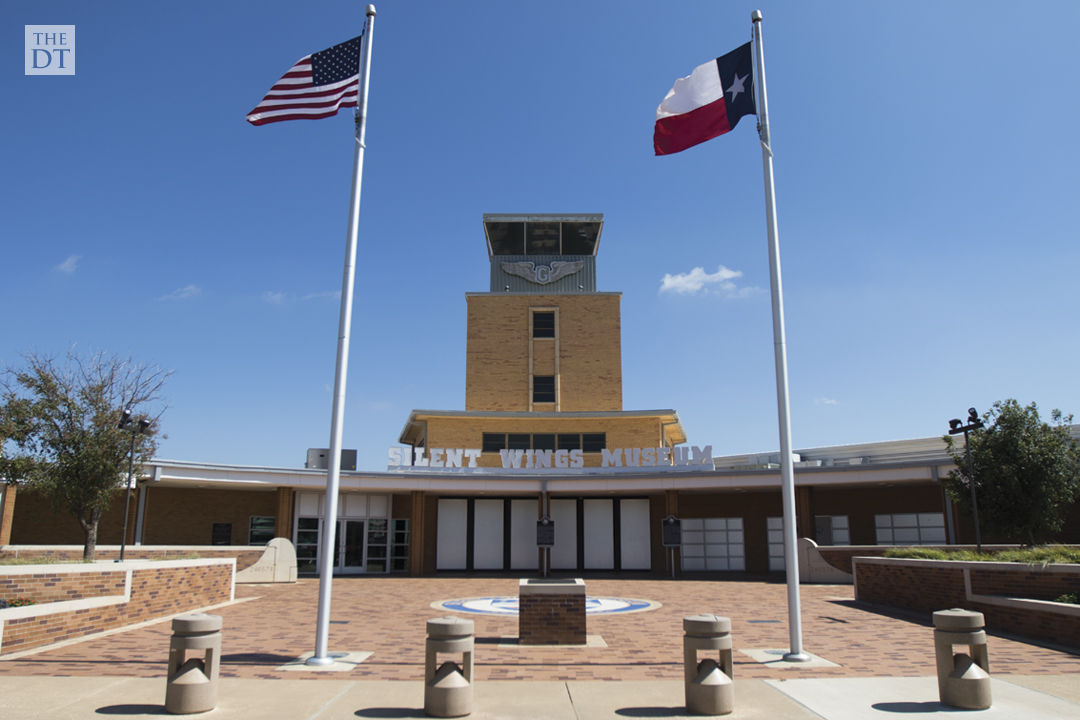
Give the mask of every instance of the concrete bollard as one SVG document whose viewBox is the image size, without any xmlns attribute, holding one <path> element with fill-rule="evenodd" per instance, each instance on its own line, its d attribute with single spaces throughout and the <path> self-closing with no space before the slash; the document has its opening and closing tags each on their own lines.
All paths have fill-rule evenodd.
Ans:
<svg viewBox="0 0 1080 720">
<path fill-rule="evenodd" d="M 210 710 L 216 706 L 220 659 L 222 618 L 218 616 L 200 613 L 174 618 L 172 622 L 173 635 L 170 640 L 165 708 L 169 713 L 178 714 L 198 713 Z M 186 658 L 188 651 L 203 652 L 203 657 Z"/>
<path fill-rule="evenodd" d="M 710 614 L 700 614 L 686 617 L 683 621 L 684 635 L 684 664 L 685 704 L 689 713 L 707 715 L 718 715 L 731 713 L 734 708 L 732 640 L 730 635 L 731 625 L 729 618 Z M 719 650 L 719 659 L 707 658 L 698 662 L 698 650 Z"/>
<path fill-rule="evenodd" d="M 980 612 L 955 608 L 933 612 L 935 653 L 939 696 L 942 704 L 965 709 L 985 709 L 991 707 L 991 692 L 987 643 L 984 628 L 984 615 Z M 953 645 L 968 645 L 968 653 L 953 653 Z"/>
<path fill-rule="evenodd" d="M 473 702 L 473 671 L 474 621 L 455 617 L 428 619 L 426 627 L 424 711 L 426 715 L 436 717 L 460 717 L 471 713 Z M 462 662 L 460 666 L 451 660 L 437 665 L 438 653 L 462 653 Z"/>
</svg>

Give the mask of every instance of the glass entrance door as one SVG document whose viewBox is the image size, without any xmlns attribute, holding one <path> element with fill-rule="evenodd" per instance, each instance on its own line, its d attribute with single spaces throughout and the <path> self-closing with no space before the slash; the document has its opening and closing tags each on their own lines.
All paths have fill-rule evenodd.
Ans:
<svg viewBox="0 0 1080 720">
<path fill-rule="evenodd" d="M 335 539 L 334 562 L 334 569 L 344 571 L 364 571 L 364 530 L 365 522 L 361 520 L 339 520 Z"/>
<path fill-rule="evenodd" d="M 347 519 L 338 521 L 332 557 L 334 572 L 360 572 L 365 570 L 365 521 Z M 318 565 L 318 550 L 321 539 L 321 518 L 309 517 L 298 518 L 296 548 L 298 559 L 298 570 L 302 573 L 316 573 Z"/>
</svg>

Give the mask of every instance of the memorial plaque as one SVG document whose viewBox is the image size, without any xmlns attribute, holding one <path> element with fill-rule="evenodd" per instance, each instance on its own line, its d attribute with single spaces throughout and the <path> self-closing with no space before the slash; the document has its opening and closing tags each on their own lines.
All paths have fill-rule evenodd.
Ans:
<svg viewBox="0 0 1080 720">
<path fill-rule="evenodd" d="M 544 517 L 537 521 L 537 546 L 542 547 L 552 547 L 555 543 L 555 522 L 545 515 Z"/>
<path fill-rule="evenodd" d="M 673 515 L 670 515 L 662 520 L 662 545 L 665 547 L 681 547 L 681 521 Z"/>
</svg>

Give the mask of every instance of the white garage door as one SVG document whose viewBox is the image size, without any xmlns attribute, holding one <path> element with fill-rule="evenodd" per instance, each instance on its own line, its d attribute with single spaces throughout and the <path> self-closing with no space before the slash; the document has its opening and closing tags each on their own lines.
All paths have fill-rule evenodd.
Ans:
<svg viewBox="0 0 1080 720">
<path fill-rule="evenodd" d="M 500 500 L 477 499 L 474 505 L 474 525 L 473 568 L 477 570 L 503 569 L 503 538 L 504 502 Z"/>
<path fill-rule="evenodd" d="M 620 554 L 621 570 L 647 570 L 651 568 L 649 521 L 649 499 L 629 499 L 620 501 Z"/>
<path fill-rule="evenodd" d="M 440 570 L 466 570 L 467 501 L 463 499 L 439 499 L 438 503 L 436 568 Z"/>
<path fill-rule="evenodd" d="M 613 499 L 585 499 L 583 503 L 584 525 L 584 569 L 614 569 L 614 548 Z"/>
</svg>

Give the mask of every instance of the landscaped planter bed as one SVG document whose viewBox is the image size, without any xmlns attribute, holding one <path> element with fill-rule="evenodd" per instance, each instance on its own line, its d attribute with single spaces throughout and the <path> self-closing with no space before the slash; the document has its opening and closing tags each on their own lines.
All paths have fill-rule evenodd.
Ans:
<svg viewBox="0 0 1080 720">
<path fill-rule="evenodd" d="M 1080 649 L 1080 605 L 1054 602 L 1061 595 L 1080 592 L 1080 564 L 1051 564 L 1043 566 L 1023 563 L 958 561 L 865 557 L 855 557 L 853 561 L 855 596 L 858 601 L 924 613 L 955 607 L 981 611 L 985 615 L 987 630 L 1016 634 Z"/>
</svg>

